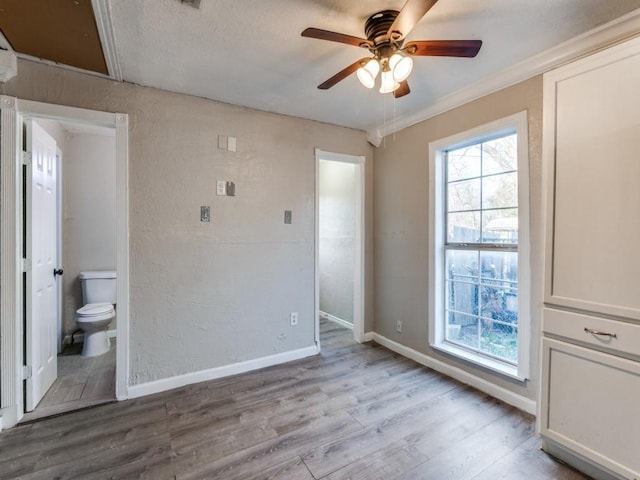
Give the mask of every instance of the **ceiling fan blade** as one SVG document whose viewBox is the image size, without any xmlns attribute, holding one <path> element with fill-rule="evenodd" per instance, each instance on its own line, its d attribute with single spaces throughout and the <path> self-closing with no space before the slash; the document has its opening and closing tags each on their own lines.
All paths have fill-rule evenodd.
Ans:
<svg viewBox="0 0 640 480">
<path fill-rule="evenodd" d="M 318 86 L 318 89 L 322 89 L 325 90 L 330 88 L 347 77 L 353 73 L 361 66 L 367 62 L 370 58 L 362 58 L 342 70 Z"/>
<path fill-rule="evenodd" d="M 407 80 L 405 80 L 401 82 L 399 87 L 393 92 L 395 98 L 400 98 L 410 93 L 410 89 Z"/>
<path fill-rule="evenodd" d="M 478 40 L 444 40 L 440 41 L 416 41 L 408 43 L 402 50 L 409 55 L 422 56 L 438 56 L 461 57 L 475 57 L 479 51 L 482 45 L 482 41 Z"/>
<path fill-rule="evenodd" d="M 403 40 L 427 12 L 438 0 L 407 0 L 402 9 L 387 32 L 387 36 L 395 41 Z"/>
<path fill-rule="evenodd" d="M 301 36 L 306 37 L 342 43 L 359 47 L 368 48 L 373 46 L 372 42 L 365 39 L 344 34 L 315 28 L 306 28 L 301 34 Z"/>
</svg>

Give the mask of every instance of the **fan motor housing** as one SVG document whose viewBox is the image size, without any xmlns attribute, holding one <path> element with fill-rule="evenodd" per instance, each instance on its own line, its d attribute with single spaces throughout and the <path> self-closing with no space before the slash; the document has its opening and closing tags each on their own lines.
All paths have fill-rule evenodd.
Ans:
<svg viewBox="0 0 640 480">
<path fill-rule="evenodd" d="M 371 41 L 377 46 L 385 43 L 389 43 L 390 39 L 386 36 L 389 29 L 398 15 L 400 11 L 392 10 L 383 10 L 372 15 L 365 21 L 365 34 L 367 39 Z"/>
</svg>

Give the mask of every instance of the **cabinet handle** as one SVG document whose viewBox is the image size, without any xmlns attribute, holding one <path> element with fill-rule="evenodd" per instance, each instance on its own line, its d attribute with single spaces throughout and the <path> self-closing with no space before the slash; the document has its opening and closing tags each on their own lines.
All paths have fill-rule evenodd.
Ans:
<svg viewBox="0 0 640 480">
<path fill-rule="evenodd" d="M 607 336 L 613 338 L 617 338 L 617 334 L 616 333 L 612 333 L 604 332 L 599 330 L 586 327 L 585 326 L 584 331 L 587 333 L 595 335 L 603 336 Z"/>
</svg>

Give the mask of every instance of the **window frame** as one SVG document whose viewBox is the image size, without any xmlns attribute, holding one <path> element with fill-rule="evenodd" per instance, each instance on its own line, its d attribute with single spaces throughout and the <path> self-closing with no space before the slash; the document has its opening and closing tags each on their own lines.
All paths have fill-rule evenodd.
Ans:
<svg viewBox="0 0 640 480">
<path fill-rule="evenodd" d="M 429 211 L 431 220 L 429 224 L 429 296 L 429 343 L 431 347 L 511 378 L 523 381 L 530 377 L 530 272 L 529 259 L 530 251 L 529 228 L 529 176 L 527 111 L 523 111 L 429 143 Z M 517 134 L 518 210 L 518 359 L 517 366 L 507 362 L 466 349 L 445 340 L 446 308 L 446 207 L 447 209 L 445 171 L 446 151 L 490 140 L 511 133 Z"/>
</svg>

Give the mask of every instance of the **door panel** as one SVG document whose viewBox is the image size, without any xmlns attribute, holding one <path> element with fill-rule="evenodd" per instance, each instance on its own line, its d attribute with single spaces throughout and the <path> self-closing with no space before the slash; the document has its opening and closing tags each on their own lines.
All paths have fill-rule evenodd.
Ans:
<svg viewBox="0 0 640 480">
<path fill-rule="evenodd" d="M 57 222 L 56 209 L 57 202 L 56 179 L 57 170 L 56 159 L 56 141 L 38 125 L 31 120 L 25 120 L 27 149 L 31 152 L 32 158 L 31 166 L 27 170 L 27 183 L 30 187 L 30 192 L 26 200 L 32 204 L 25 210 L 30 213 L 27 219 L 30 227 L 27 231 L 27 256 L 31 261 L 32 269 L 27 274 L 28 302 L 26 328 L 26 363 L 31 366 L 31 377 L 27 379 L 26 400 L 26 411 L 31 411 L 35 408 L 57 377 L 57 285 L 54 270 L 57 266 L 57 237 L 56 226 Z"/>
</svg>

